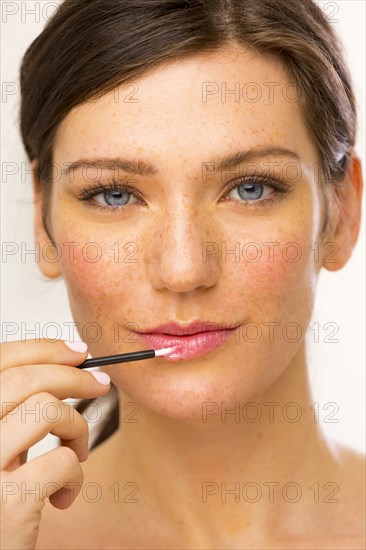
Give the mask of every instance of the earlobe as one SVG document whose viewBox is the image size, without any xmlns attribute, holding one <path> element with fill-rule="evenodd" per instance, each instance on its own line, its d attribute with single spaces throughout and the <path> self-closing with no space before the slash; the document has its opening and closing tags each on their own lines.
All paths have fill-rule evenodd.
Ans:
<svg viewBox="0 0 366 550">
<path fill-rule="evenodd" d="M 342 187 L 333 189 L 331 195 L 333 203 L 330 208 L 333 212 L 334 217 L 332 234 L 327 238 L 327 244 L 332 243 L 337 253 L 331 255 L 324 253 L 322 266 L 330 271 L 336 271 L 342 268 L 346 264 L 350 257 L 357 240 L 359 232 L 361 219 L 361 207 L 363 184 L 361 164 L 359 156 L 353 155 L 351 159 L 351 163 L 347 179 Z"/>
<path fill-rule="evenodd" d="M 35 216 L 34 221 L 35 240 L 39 247 L 39 267 L 43 275 L 48 278 L 54 279 L 61 276 L 61 270 L 60 263 L 58 259 L 59 252 L 49 236 L 43 220 L 42 211 L 44 196 L 41 183 L 38 179 L 36 167 L 36 161 L 32 161 L 32 166 L 33 180 L 34 212 Z"/>
</svg>

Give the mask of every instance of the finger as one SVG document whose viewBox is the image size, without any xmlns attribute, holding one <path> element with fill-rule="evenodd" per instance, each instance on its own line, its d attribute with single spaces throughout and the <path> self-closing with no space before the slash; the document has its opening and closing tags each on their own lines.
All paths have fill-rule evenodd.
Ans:
<svg viewBox="0 0 366 550">
<path fill-rule="evenodd" d="M 77 456 L 72 449 L 62 446 L 45 453 L 31 460 L 14 471 L 9 473 L 3 472 L 4 483 L 8 482 L 10 490 L 14 493 L 13 497 L 16 501 L 34 508 L 35 504 L 36 499 L 41 510 L 44 505 L 44 500 L 48 498 L 53 506 L 60 509 L 65 509 L 69 507 L 75 499 L 82 487 L 84 476 Z M 22 489 L 27 487 L 31 489 L 36 487 L 36 494 L 29 494 L 29 498 L 27 499 L 28 494 Z"/>
<path fill-rule="evenodd" d="M 16 408 L 11 415 L 7 415 L 1 422 L 0 439 L 1 450 L 0 465 L 1 470 L 6 470 L 13 460 L 20 454 L 41 440 L 49 433 L 61 438 L 63 443 L 74 451 L 82 463 L 88 456 L 88 439 L 89 435 L 87 422 L 73 407 L 57 399 L 51 394 L 44 392 L 32 396 Z"/>
<path fill-rule="evenodd" d="M 103 384 L 98 381 L 91 372 L 71 366 L 56 364 L 24 365 L 14 368 L 8 369 L 0 373 L 1 396 L 0 403 L 0 417 L 1 419 L 12 412 L 18 405 L 34 394 L 46 391 L 50 393 L 59 399 L 74 398 L 87 399 L 104 395 L 109 389 L 109 384 Z"/>
<path fill-rule="evenodd" d="M 82 351 L 75 351 L 69 348 L 65 340 L 58 340 L 54 342 L 44 339 L 28 339 L 23 341 L 19 340 L 0 344 L 0 369 L 1 371 L 24 364 L 53 363 L 61 363 L 73 365 L 77 365 L 83 362 L 86 358 L 88 354 L 87 348 Z M 87 344 L 83 343 L 71 342 L 71 345 L 80 344 L 84 344 L 84 349 Z"/>
</svg>

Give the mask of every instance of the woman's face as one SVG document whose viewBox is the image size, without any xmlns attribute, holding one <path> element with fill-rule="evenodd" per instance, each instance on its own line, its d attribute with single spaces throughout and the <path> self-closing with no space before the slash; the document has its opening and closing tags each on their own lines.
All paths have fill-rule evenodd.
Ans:
<svg viewBox="0 0 366 550">
<path fill-rule="evenodd" d="M 160 358 L 105 367 L 113 382 L 131 398 L 160 414 L 178 418 L 201 418 L 203 402 L 249 402 L 254 395 L 268 389 L 299 353 L 311 315 L 322 254 L 320 231 L 325 217 L 316 149 L 305 125 L 291 77 L 277 57 L 256 55 L 243 49 L 224 49 L 213 54 L 194 57 L 163 66 L 133 83 L 74 108 L 61 123 L 53 149 L 58 175 L 53 184 L 49 230 L 61 249 L 59 267 L 67 285 L 74 320 L 93 357 L 149 349 L 134 333 L 172 321 L 185 324 L 195 320 L 220 323 L 222 327 L 239 326 L 222 345 L 197 357 L 176 361 Z M 129 161 L 131 173 L 119 169 L 75 168 L 68 173 L 71 162 L 122 159 Z M 88 201 L 79 200 L 82 192 L 99 183 L 106 187 L 112 180 L 129 191 L 101 192 Z M 258 153 L 236 164 L 222 165 L 222 158 L 248 151 Z M 299 160 L 289 154 L 258 154 L 260 148 L 285 148 L 299 156 Z M 132 164 L 139 161 L 152 167 L 141 176 Z M 270 186 L 273 179 L 282 181 L 278 190 Z M 265 185 L 262 176 L 270 177 Z"/>
</svg>

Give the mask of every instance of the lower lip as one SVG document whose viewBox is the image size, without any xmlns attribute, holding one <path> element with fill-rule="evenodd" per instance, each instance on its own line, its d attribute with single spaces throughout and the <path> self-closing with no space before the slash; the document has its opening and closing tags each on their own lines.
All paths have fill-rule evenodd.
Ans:
<svg viewBox="0 0 366 550">
<path fill-rule="evenodd" d="M 178 361 L 196 358 L 205 354 L 224 344 L 229 336 L 235 332 L 238 327 L 232 329 L 202 332 L 187 336 L 179 336 L 163 334 L 141 333 L 136 333 L 137 337 L 146 345 L 151 349 L 157 350 L 163 348 L 177 346 L 176 350 L 161 357 L 173 361 Z"/>
</svg>

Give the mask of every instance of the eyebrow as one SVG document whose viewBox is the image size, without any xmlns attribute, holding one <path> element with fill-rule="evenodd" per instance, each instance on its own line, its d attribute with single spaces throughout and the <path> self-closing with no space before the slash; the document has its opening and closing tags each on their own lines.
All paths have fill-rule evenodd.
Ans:
<svg viewBox="0 0 366 550">
<path fill-rule="evenodd" d="M 281 146 L 270 146 L 268 147 L 254 148 L 247 151 L 241 151 L 221 158 L 219 164 L 221 164 L 221 169 L 228 170 L 242 163 L 251 161 L 253 160 L 271 156 L 285 156 L 293 158 L 298 161 L 302 161 L 300 155 L 296 152 Z"/>
<path fill-rule="evenodd" d="M 135 161 L 119 158 L 113 158 L 109 159 L 100 159 L 80 160 L 70 163 L 62 172 L 65 176 L 81 168 L 96 168 L 110 170 L 121 170 L 128 173 L 139 174 L 137 175 L 146 176 L 156 174 L 158 170 L 152 165 L 142 161 Z"/>
<path fill-rule="evenodd" d="M 62 172 L 64 175 L 68 175 L 76 170 L 83 168 L 96 168 L 110 170 L 121 170 L 125 172 L 145 176 L 153 175 L 159 172 L 152 164 L 142 161 L 136 161 L 120 158 L 100 159 L 84 159 L 72 162 Z M 219 159 L 207 161 L 207 163 L 214 163 L 221 165 L 221 169 L 228 170 L 242 163 L 251 161 L 257 159 L 272 156 L 285 156 L 293 158 L 299 161 L 302 160 L 298 153 L 289 149 L 279 146 L 268 146 L 270 147 L 253 148 L 246 151 L 239 151 L 233 154 L 227 155 Z"/>
</svg>

